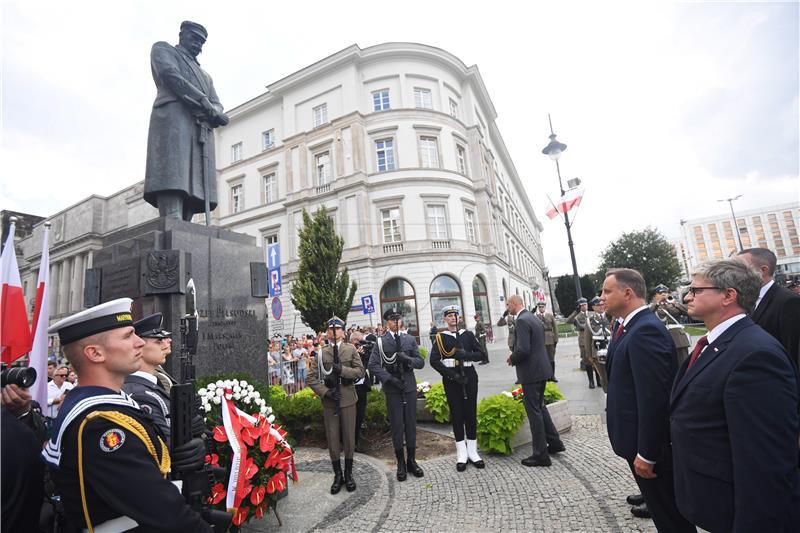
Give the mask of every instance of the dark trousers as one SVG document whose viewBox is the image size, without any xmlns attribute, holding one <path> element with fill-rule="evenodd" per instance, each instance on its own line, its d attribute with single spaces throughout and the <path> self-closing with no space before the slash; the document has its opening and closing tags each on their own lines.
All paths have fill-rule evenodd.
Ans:
<svg viewBox="0 0 800 533">
<path fill-rule="evenodd" d="M 681 515 L 676 504 L 674 492 L 674 478 L 671 466 L 667 468 L 660 468 L 657 462 L 655 470 L 657 478 L 649 479 L 642 478 L 636 475 L 632 461 L 628 461 L 635 480 L 645 500 L 648 509 L 652 515 L 652 519 L 658 531 L 672 533 L 689 532 L 696 533 L 696 528 Z"/>
<path fill-rule="evenodd" d="M 367 402 L 367 397 L 371 387 L 370 385 L 365 384 L 361 385 L 355 385 L 355 388 L 357 395 L 355 427 L 355 444 L 358 445 L 362 425 L 365 417 L 365 413 Z"/>
<path fill-rule="evenodd" d="M 416 391 L 414 390 L 402 394 L 390 393 L 386 393 L 387 410 L 392 433 L 392 437 L 394 449 L 402 449 L 405 436 L 405 445 L 410 448 L 416 448 Z"/>
<path fill-rule="evenodd" d="M 533 455 L 538 456 L 547 454 L 547 445 L 559 443 L 560 439 L 559 435 L 544 404 L 544 391 L 546 383 L 544 380 L 532 383 L 522 383 L 524 405 L 528 418 L 532 437 Z"/>
<path fill-rule="evenodd" d="M 468 380 L 465 387 L 450 379 L 442 379 L 449 407 L 455 442 L 464 441 L 466 431 L 466 439 L 475 440 L 477 427 L 476 414 L 478 383 L 478 376 L 474 367 L 465 367 L 464 371 Z M 466 388 L 466 400 L 464 397 Z"/>
</svg>

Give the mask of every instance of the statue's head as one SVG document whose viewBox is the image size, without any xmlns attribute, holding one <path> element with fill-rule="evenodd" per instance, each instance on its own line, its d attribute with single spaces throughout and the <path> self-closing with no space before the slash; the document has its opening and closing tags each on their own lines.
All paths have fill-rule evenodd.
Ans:
<svg viewBox="0 0 800 533">
<path fill-rule="evenodd" d="M 185 21 L 181 23 L 179 37 L 179 44 L 191 53 L 195 57 L 201 53 L 208 34 L 206 29 L 201 25 L 197 23 L 189 21 Z"/>
</svg>

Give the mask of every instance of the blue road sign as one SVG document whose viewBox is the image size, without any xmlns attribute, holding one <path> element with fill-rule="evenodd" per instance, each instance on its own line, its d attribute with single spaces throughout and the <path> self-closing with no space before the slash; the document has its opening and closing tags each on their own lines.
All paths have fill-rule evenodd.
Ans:
<svg viewBox="0 0 800 533">
<path fill-rule="evenodd" d="M 273 317 L 275 320 L 279 320 L 281 318 L 283 309 L 282 308 L 282 304 L 280 298 L 274 297 L 271 303 L 271 308 Z"/>
<path fill-rule="evenodd" d="M 279 243 L 268 244 L 267 255 L 268 269 L 271 270 L 280 268 L 281 261 L 280 258 L 280 247 Z"/>
<path fill-rule="evenodd" d="M 371 314 L 375 312 L 374 301 L 372 295 L 362 296 L 361 300 L 364 314 Z"/>
<path fill-rule="evenodd" d="M 281 273 L 279 268 L 277 269 L 270 269 L 268 283 L 269 281 L 269 293 L 270 297 L 282 296 L 282 286 Z"/>
</svg>

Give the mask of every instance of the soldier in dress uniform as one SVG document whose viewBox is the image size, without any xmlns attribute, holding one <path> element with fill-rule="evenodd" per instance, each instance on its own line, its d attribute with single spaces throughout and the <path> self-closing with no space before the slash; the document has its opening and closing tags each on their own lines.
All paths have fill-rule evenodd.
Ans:
<svg viewBox="0 0 800 533">
<path fill-rule="evenodd" d="M 163 313 L 155 313 L 144 318 L 133 324 L 136 333 L 145 343 L 142 350 L 141 366 L 139 370 L 126 377 L 123 386 L 123 390 L 138 403 L 141 409 L 152 417 L 154 422 L 162 432 L 166 444 L 170 446 L 170 395 L 159 382 L 156 369 L 160 365 L 164 363 L 167 355 L 164 349 L 164 339 L 168 339 L 171 333 L 162 329 Z"/>
<path fill-rule="evenodd" d="M 489 364 L 487 345 L 486 344 L 486 326 L 482 321 L 482 317 L 478 312 L 474 316 L 476 323 L 475 330 L 474 334 L 481 346 L 482 350 L 485 355 L 485 358 L 479 362 L 480 365 Z"/>
<path fill-rule="evenodd" d="M 508 308 L 497 322 L 497 326 L 507 326 L 508 330 L 507 345 L 508 343 L 509 350 L 513 351 L 515 333 L 514 332 L 514 316 L 509 314 Z M 506 300 L 506 308 L 508 306 L 508 302 Z"/>
<path fill-rule="evenodd" d="M 336 495 L 344 484 L 348 492 L 356 491 L 356 484 L 352 475 L 355 446 L 355 429 L 357 396 L 354 383 L 365 376 L 365 369 L 354 345 L 344 341 L 344 321 L 335 316 L 327 322 L 328 345 L 317 351 L 317 357 L 310 359 L 307 383 L 322 400 L 325 432 L 335 477 L 330 492 Z M 342 448 L 344 447 L 345 467 L 343 476 L 341 461 Z M 338 363 L 334 362 L 338 355 Z"/>
<path fill-rule="evenodd" d="M 587 307 L 588 309 L 588 302 L 586 298 L 581 298 L 576 301 L 577 307 L 566 319 L 566 322 L 572 324 L 576 329 L 578 333 L 578 339 L 581 363 L 580 364 L 581 369 L 584 370 L 591 366 L 588 361 L 585 344 L 584 343 L 584 334 L 586 327 L 586 323 L 588 316 Z"/>
<path fill-rule="evenodd" d="M 424 368 L 424 361 L 420 355 L 416 341 L 411 335 L 399 332 L 399 326 L 402 316 L 398 309 L 392 308 L 382 314 L 387 326 L 385 334 L 378 338 L 370 356 L 369 371 L 380 381 L 386 398 L 388 415 L 392 431 L 392 437 L 397 463 L 397 481 L 406 481 L 408 471 L 418 478 L 425 474 L 415 461 L 416 441 L 416 384 L 414 369 Z M 406 455 L 403 449 L 405 437 Z"/>
<path fill-rule="evenodd" d="M 607 381 L 605 351 L 611 339 L 611 331 L 610 318 L 605 312 L 605 306 L 599 297 L 594 297 L 590 303 L 592 310 L 588 314 L 587 324 L 585 332 L 585 346 L 587 347 L 588 357 L 592 370 L 587 369 L 587 373 L 589 377 L 590 388 L 594 388 L 594 383 L 593 374 L 597 375 L 597 383 L 602 387 L 604 391 L 607 391 Z"/>
<path fill-rule="evenodd" d="M 656 286 L 652 302 L 649 307 L 666 326 L 676 346 L 679 366 L 688 356 L 688 349 L 691 343 L 688 334 L 684 331 L 683 326 L 679 320 L 681 316 L 688 317 L 688 308 L 669 294 L 669 289 L 665 286 L 660 284 Z"/>
<path fill-rule="evenodd" d="M 546 304 L 543 300 L 537 303 L 537 309 L 534 315 L 541 321 L 545 334 L 545 346 L 553 371 L 552 382 L 558 382 L 555 376 L 555 360 L 556 346 L 558 342 L 558 334 L 556 322 L 554 316 L 550 313 L 546 312 Z"/>
<path fill-rule="evenodd" d="M 206 447 L 201 439 L 195 438 L 169 452 L 160 431 L 149 416 L 121 389 L 126 376 L 140 369 L 143 341 L 134 333 L 130 298 L 120 298 L 85 310 L 60 321 L 49 328 L 48 333 L 57 333 L 67 358 L 78 374 L 79 385 L 67 395 L 53 426 L 54 434 L 42 453 L 48 465 L 71 527 L 99 531 L 126 531 L 133 528 L 149 531 L 195 532 L 213 532 L 212 527 L 195 511 L 188 506 L 179 490 L 167 477 L 170 471 L 192 472 L 203 466 Z"/>
<path fill-rule="evenodd" d="M 450 411 L 457 453 L 457 471 L 464 472 L 469 461 L 481 470 L 485 465 L 477 451 L 477 427 L 476 414 L 478 383 L 478 375 L 472 363 L 484 360 L 483 348 L 472 333 L 465 329 L 457 329 L 461 309 L 455 305 L 445 306 L 442 312 L 447 329 L 437 334 L 431 352 L 430 362 L 432 367 L 443 376 L 443 383 Z"/>
</svg>

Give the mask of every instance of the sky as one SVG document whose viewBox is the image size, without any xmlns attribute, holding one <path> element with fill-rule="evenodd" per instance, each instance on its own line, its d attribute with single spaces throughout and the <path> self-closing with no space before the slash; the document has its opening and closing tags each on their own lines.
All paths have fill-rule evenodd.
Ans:
<svg viewBox="0 0 800 533">
<path fill-rule="evenodd" d="M 594 272 L 604 248 L 623 233 L 653 226 L 670 238 L 680 236 L 679 220 L 728 213 L 728 204 L 716 200 L 742 195 L 733 205 L 737 211 L 800 200 L 800 146 L 798 101 L 800 96 L 799 14 L 798 2 L 730 2 L 570 1 L 554 2 L 415 0 L 385 3 L 354 1 L 259 2 L 239 1 L 95 1 L 3 0 L 0 14 L 2 74 L 0 208 L 49 216 L 93 194 L 108 195 L 143 179 L 149 115 L 155 93 L 149 66 L 149 47 L 162 39 L 176 44 L 179 23 L 186 19 L 203 23 L 210 33 L 199 62 L 212 76 L 222 103 L 228 110 L 264 92 L 264 86 L 353 44 L 365 47 L 389 41 L 417 42 L 443 48 L 470 65 L 477 65 L 497 112 L 497 124 L 540 223 L 545 260 L 553 275 L 572 271 L 564 225 L 545 216 L 548 200 L 559 195 L 555 164 L 540 152 L 549 140 L 548 112 L 559 140 L 569 146 L 559 161 L 563 179 L 580 178 L 586 191 L 572 228 L 579 273 Z"/>
</svg>

